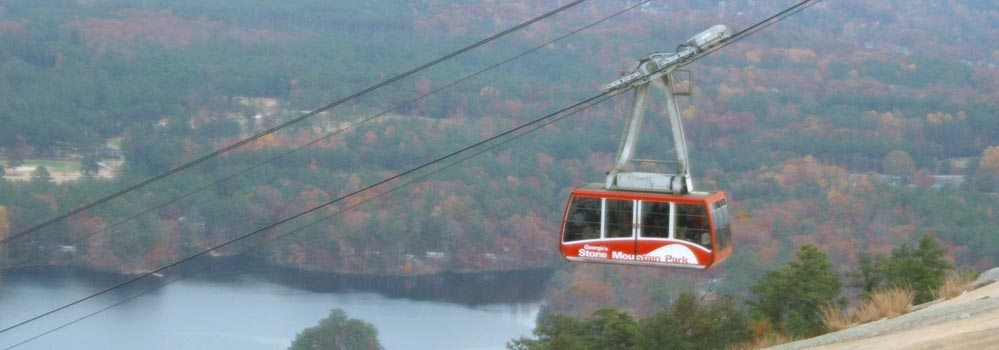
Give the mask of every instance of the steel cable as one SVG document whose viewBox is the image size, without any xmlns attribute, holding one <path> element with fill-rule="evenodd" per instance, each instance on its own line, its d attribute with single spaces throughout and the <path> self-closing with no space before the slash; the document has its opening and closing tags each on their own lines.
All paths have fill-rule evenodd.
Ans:
<svg viewBox="0 0 999 350">
<path fill-rule="evenodd" d="M 262 228 L 216 246 L 115 285 L 86 297 L 0 330 L 0 334 L 117 289 L 151 275 L 156 274 L 237 242 L 323 208 L 413 174 L 468 151 L 480 147 L 498 139 L 526 129 L 523 133 L 474 153 L 441 168 L 416 177 L 386 191 L 373 196 L 299 228 L 267 240 L 246 250 L 240 254 L 256 249 L 269 243 L 295 233 L 367 202 L 395 191 L 416 181 L 430 176 L 530 133 L 572 115 L 581 110 L 583 105 L 591 106 L 617 95 L 623 91 L 611 95 L 600 94 L 564 108 L 558 111 L 455 151 L 429 162 L 355 191 L 330 201 L 276 222 Z M 806 0 L 739 32 L 729 40 L 709 51 L 694 58 L 698 59 L 782 20 L 807 8 L 819 1 Z M 8 348 L 13 348 L 124 303 L 186 277 L 186 274 L 134 296 L 130 297 Z M 542 122 L 555 116 L 577 108 L 578 110 L 546 123 Z M 321 109 L 305 115 L 315 115 Z M 540 123 L 540 126 L 530 127 Z"/>
<path fill-rule="evenodd" d="M 80 236 L 65 244 L 74 245 L 93 236 L 112 229 L 122 224 L 191 196 L 221 183 L 227 181 L 300 150 L 309 147 L 341 133 L 372 121 L 404 106 L 410 105 L 427 97 L 471 79 L 491 70 L 520 58 L 561 40 L 609 20 L 646 3 L 652 0 L 645 0 L 610 15 L 536 46 L 519 54 L 499 62 L 419 96 L 401 103 L 335 131 L 297 147 L 281 153 L 259 163 L 222 178 L 165 202 L 105 226 L 98 230 Z M 12 263 L 5 263 L 1 270 L 6 270 L 37 261 L 42 257 L 58 251 L 62 248 L 57 246 Z"/>
<path fill-rule="evenodd" d="M 587 0 L 577 0 L 486 38 L 448 54 L 433 60 L 383 81 L 315 110 L 285 122 L 266 130 L 171 169 L 165 172 L 132 185 L 114 193 L 77 208 L 59 215 L 44 222 L 4 238 L 0 239 L 0 246 L 52 224 L 111 200 L 198 164 L 292 125 L 347 102 L 433 66 L 504 36 L 577 5 Z"/>
</svg>

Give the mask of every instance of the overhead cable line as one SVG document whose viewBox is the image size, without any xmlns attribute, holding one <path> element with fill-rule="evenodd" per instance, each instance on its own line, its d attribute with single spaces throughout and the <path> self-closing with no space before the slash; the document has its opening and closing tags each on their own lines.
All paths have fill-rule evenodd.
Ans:
<svg viewBox="0 0 999 350">
<path fill-rule="evenodd" d="M 509 138 L 474 152 L 441 167 L 393 186 L 387 190 L 340 209 L 335 212 L 306 224 L 291 231 L 270 237 L 236 254 L 243 255 L 337 216 L 347 211 L 355 209 L 371 201 L 391 194 L 399 190 L 464 162 L 529 134 L 539 129 L 552 124 L 618 95 L 623 91 L 608 94 L 601 94 L 570 106 L 482 141 L 401 174 L 388 178 L 347 195 L 308 210 L 310 212 L 371 190 L 414 173 L 419 170 L 509 135 Z M 229 262 L 226 260 L 220 260 L 188 273 L 182 273 L 161 284 L 109 305 L 4 349 L 12 349 L 57 331 L 162 288 L 168 285 L 208 269 Z M 167 266 L 154 272 L 136 278 L 121 284 L 123 286 L 155 273 L 164 271 L 174 266 Z M 247 235 L 251 235 L 271 229 L 294 218 L 289 218 Z M 110 291 L 109 289 L 80 300 L 80 302 Z M 561 113 L 562 116 L 552 119 Z M 513 134 L 518 131 L 523 131 L 518 134 Z M 235 239 L 240 240 L 247 236 Z M 8 330 L 4 329 L 0 333 Z"/>
<path fill-rule="evenodd" d="M 608 98 L 608 93 L 601 93 L 541 118 L 535 120 L 443 156 L 394 176 L 387 178 L 338 198 L 299 213 L 239 237 L 175 262 L 100 291 L 91 295 L 36 316 L 9 327 L 0 330 L 0 334 L 81 303 L 132 283 L 138 280 L 174 267 L 257 234 L 271 229 L 277 226 L 306 215 L 328 206 L 376 188 L 406 176 L 414 174 L 433 165 L 475 148 L 479 147 L 499 138 L 510 135 L 519 130 L 526 129 L 547 119 L 570 110 L 595 101 L 602 101 Z M 278 237 L 282 238 L 336 215 L 344 210 L 335 213 Z M 416 179 L 395 187 L 386 192 L 378 194 L 363 201 L 359 205 L 416 181 Z M 775 23 L 781 21 L 791 15 L 798 13 L 809 5 L 796 11 L 782 11 L 786 16 L 777 18 Z M 773 16 L 749 28 L 759 27 L 763 23 L 773 20 L 776 16 Z M 486 151 L 482 150 L 451 165 L 456 164 Z M 251 250 L 268 243 L 274 240 L 265 240 L 265 242 L 251 248 Z M 124 302 L 123 301 L 98 311 L 98 313 Z M 545 125 L 543 125 L 523 133 L 525 135 Z M 812 0 L 807 0 L 791 8 L 795 8 Z M 754 34 L 757 30 L 742 36 L 743 37 Z M 692 60 L 698 59 L 705 55 L 700 55 Z M 765 24 L 761 29 L 773 24 Z M 424 177 L 431 175 L 436 172 L 432 172 Z M 180 279 L 179 278 L 168 282 L 169 283 Z M 133 297 L 125 300 L 127 301 L 135 298 Z M 83 317 L 90 317 L 95 313 Z M 745 30 L 737 34 L 743 34 Z M 521 135 L 512 139 L 520 138 Z"/>
<path fill-rule="evenodd" d="M 85 301 L 126 285 L 143 278 L 158 273 L 239 241 L 310 213 L 321 208 L 371 189 L 400 177 L 407 175 L 470 149 L 530 126 L 553 116 L 592 101 L 604 95 L 601 94 L 565 108 L 559 111 L 532 122 L 510 130 L 423 165 L 359 190 L 316 207 L 279 221 L 250 233 L 166 265 L 133 278 L 81 299 L 12 326 L 0 330 L 0 334 Z M 516 56 L 510 58 L 443 87 L 406 102 L 386 111 L 350 126 L 353 127 L 361 123 L 371 120 L 396 108 L 423 98 L 431 94 L 485 72 L 569 36 L 594 26 L 648 2 L 647 0 L 618 11 L 613 14 L 542 44 Z M 263 164 L 320 141 L 332 135 L 328 135 L 300 147 L 272 158 L 247 170 L 257 167 Z M 223 181 L 240 174 L 236 174 L 220 181 Z M 183 197 L 188 196 L 193 193 L 187 193 Z M 210 185 L 197 190 L 202 190 Z"/>
<path fill-rule="evenodd" d="M 69 242 L 68 245 L 74 245 L 102 232 L 110 230 L 117 226 L 159 209 L 219 184 L 234 178 L 293 153 L 323 141 L 331 137 L 381 117 L 406 105 L 410 105 L 427 97 L 471 79 L 496 68 L 539 50 L 553 43 L 557 42 L 616 17 L 637 7 L 643 5 L 652 0 L 645 0 L 620 10 L 608 16 L 586 25 L 536 46 L 519 54 L 503 60 L 462 78 L 451 82 L 431 91 L 396 105 L 371 116 L 355 122 L 344 128 L 328 133 L 321 137 L 256 164 L 175 198 L 106 226 L 96 231 L 85 234 Z M 5 266 L 0 267 L 0 271 L 10 269 L 25 264 L 29 264 L 36 261 L 42 257 L 60 251 L 61 247 L 55 247 Z"/>
<path fill-rule="evenodd" d="M 527 129 L 551 117 L 579 107 L 597 100 L 606 95 L 603 93 L 569 106 L 543 117 L 457 150 L 396 175 L 387 178 L 347 194 L 300 212 L 256 230 L 207 249 L 159 268 L 134 277 L 80 299 L 35 316 L 8 327 L 0 329 L 1 334 L 104 294 L 123 287 L 144 278 L 164 271 L 231 245 L 280 225 L 312 213 L 329 206 L 369 191 L 396 180 L 416 173 L 460 154 L 487 144 L 492 141 L 515 133 L 520 130 Z"/>
<path fill-rule="evenodd" d="M 59 215 L 42 223 L 4 238 L 0 240 L 0 245 L 29 234 L 54 223 L 89 209 L 171 175 L 184 170 L 282 129 L 349 101 L 407 77 L 504 36 L 577 5 L 587 0 L 576 0 L 555 9 L 455 51 L 376 84 L 315 110 L 285 122 L 259 133 L 174 168 L 85 205 Z"/>
<path fill-rule="evenodd" d="M 734 35 L 720 44 L 711 48 L 707 51 L 697 56 L 692 60 L 678 66 L 682 67 L 690 64 L 694 61 L 715 52 L 744 38 L 783 20 L 785 18 L 789 17 L 822 1 L 823 0 L 804 0 L 763 20 L 734 34 Z"/>
</svg>

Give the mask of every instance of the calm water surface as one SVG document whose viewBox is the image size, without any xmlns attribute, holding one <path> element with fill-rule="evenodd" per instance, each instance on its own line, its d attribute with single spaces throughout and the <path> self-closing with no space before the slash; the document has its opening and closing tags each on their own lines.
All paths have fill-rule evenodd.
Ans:
<svg viewBox="0 0 999 350">
<path fill-rule="evenodd" d="M 544 277 L 508 275 L 471 282 L 465 277 L 436 278 L 419 282 L 387 282 L 356 281 L 367 288 L 350 288 L 351 277 L 325 278 L 314 275 L 281 274 L 277 282 L 273 274 L 230 274 L 197 279 L 185 279 L 20 346 L 15 349 L 100 349 L 104 350 L 163 349 L 226 349 L 265 350 L 286 349 L 299 331 L 315 325 L 333 309 L 343 309 L 347 315 L 373 324 L 378 329 L 380 342 L 388 349 L 504 349 L 507 341 L 531 333 L 539 306 L 540 287 L 525 294 L 524 287 L 510 281 L 538 284 Z M 120 282 L 123 277 L 64 271 L 21 271 L 0 277 L 0 328 L 5 328 Z M 0 350 L 135 294 L 137 289 L 129 291 L 115 291 L 24 326 L 0 334 Z M 139 287 L 148 288 L 158 282 L 150 281 Z M 515 293 L 503 293 L 504 288 L 516 289 Z"/>
</svg>

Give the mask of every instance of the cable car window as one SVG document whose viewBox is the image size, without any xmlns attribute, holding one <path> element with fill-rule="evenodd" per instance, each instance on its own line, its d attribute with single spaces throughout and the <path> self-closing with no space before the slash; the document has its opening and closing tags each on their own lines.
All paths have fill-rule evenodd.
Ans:
<svg viewBox="0 0 999 350">
<path fill-rule="evenodd" d="M 711 237 L 705 207 L 697 204 L 685 204 L 677 203 L 676 226 L 676 238 L 703 246 L 708 249 L 711 249 Z"/>
<path fill-rule="evenodd" d="M 606 225 L 605 238 L 611 238 L 632 237 L 633 205 L 633 200 L 624 200 L 606 199 Z"/>
<path fill-rule="evenodd" d="M 574 241 L 600 238 L 600 233 L 601 199 L 597 198 L 576 197 L 570 204 L 568 211 L 568 215 L 564 229 L 565 235 L 564 241 Z"/>
<path fill-rule="evenodd" d="M 728 209 L 726 201 L 723 199 L 713 204 L 712 217 L 715 222 L 714 224 L 717 234 L 717 240 L 719 249 L 723 249 L 729 246 L 732 240 L 731 231 L 731 227 Z"/>
<path fill-rule="evenodd" d="M 669 203 L 663 202 L 656 202 L 642 201 L 642 219 L 641 236 L 651 238 L 669 238 L 669 233 L 670 209 Z"/>
</svg>

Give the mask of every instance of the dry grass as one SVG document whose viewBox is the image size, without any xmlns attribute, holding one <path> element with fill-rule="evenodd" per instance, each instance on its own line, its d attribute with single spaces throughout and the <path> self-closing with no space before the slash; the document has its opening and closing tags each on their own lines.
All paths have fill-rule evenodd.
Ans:
<svg viewBox="0 0 999 350">
<path fill-rule="evenodd" d="M 852 314 L 852 310 L 842 310 L 831 305 L 827 305 L 820 310 L 821 314 L 821 317 L 827 328 L 830 332 L 834 332 L 852 327 L 856 323 Z"/>
<path fill-rule="evenodd" d="M 966 270 L 958 272 L 953 272 L 948 275 L 944 283 L 937 291 L 935 295 L 938 299 L 950 299 L 960 295 L 964 292 L 971 289 L 971 286 L 974 282 L 977 276 L 977 272 L 973 270 Z"/>
<path fill-rule="evenodd" d="M 821 317 L 830 332 L 833 332 L 849 328 L 857 324 L 862 324 L 886 318 L 890 318 L 902 315 L 910 311 L 916 292 L 906 288 L 892 288 L 873 293 L 868 300 L 846 310 L 841 310 L 831 306 L 824 307 L 821 311 Z"/>
<path fill-rule="evenodd" d="M 760 337 L 758 337 L 748 342 L 735 347 L 736 349 L 749 350 L 760 350 L 796 341 L 801 339 L 788 336 L 778 333 L 771 333 Z"/>
<path fill-rule="evenodd" d="M 887 318 L 895 317 L 909 312 L 915 297 L 915 292 L 907 288 L 892 288 L 876 292 L 871 295 L 870 299 L 857 306 L 854 315 L 859 323 L 865 323 L 882 319 Z"/>
<path fill-rule="evenodd" d="M 743 343 L 733 347 L 730 349 L 747 350 L 759 350 L 795 341 L 800 339 L 787 336 L 776 332 L 771 324 L 766 320 L 754 320 L 749 322 L 748 326 L 752 330 L 754 335 L 752 340 Z"/>
</svg>

